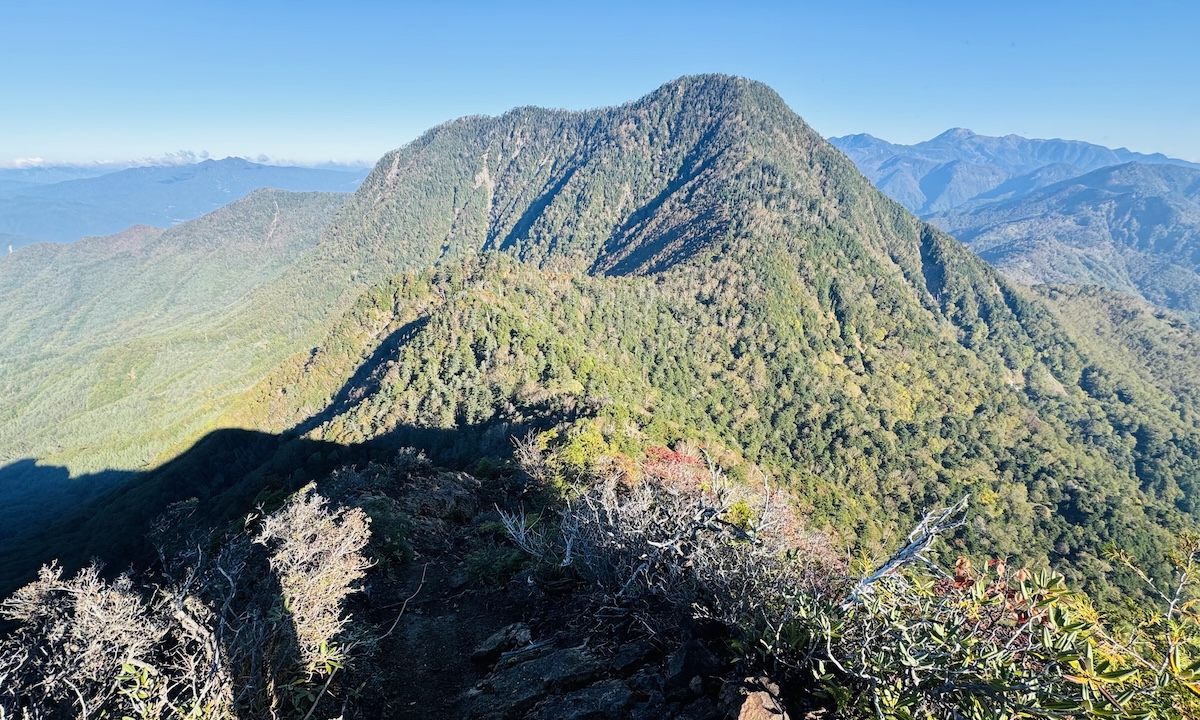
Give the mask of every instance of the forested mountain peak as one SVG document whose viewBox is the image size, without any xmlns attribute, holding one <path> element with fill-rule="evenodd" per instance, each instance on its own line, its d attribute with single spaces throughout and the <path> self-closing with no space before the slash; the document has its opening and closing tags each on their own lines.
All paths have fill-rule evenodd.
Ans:
<svg viewBox="0 0 1200 720">
<path fill-rule="evenodd" d="M 581 112 L 523 108 L 496 118 L 474 117 L 444 125 L 384 157 L 321 242 L 332 275 L 369 287 L 322 346 L 265 381 L 251 406 L 232 413 L 230 422 L 285 431 L 291 422 L 325 442 L 370 442 L 431 429 L 501 440 L 513 423 L 530 422 L 530 397 L 556 407 L 599 408 L 601 427 L 639 427 L 634 434 L 663 432 L 654 416 L 677 418 L 669 438 L 700 432 L 789 478 L 818 517 L 870 544 L 901 530 L 890 521 L 969 490 L 989 506 L 968 536 L 1000 553 L 1026 553 L 1088 578 L 1098 576 L 1101 537 L 1147 548 L 1166 541 L 1159 523 L 1182 523 L 1195 480 L 1189 461 L 1168 475 L 1138 462 L 1127 438 L 1145 423 L 1174 428 L 1180 438 L 1196 434 L 1190 411 L 1142 414 L 1138 403 L 1165 403 L 1161 392 L 1092 398 L 1080 378 L 1095 363 L 1036 297 L 1008 282 L 946 234 L 920 221 L 874 189 L 845 156 L 819 137 L 766 86 L 732 77 L 684 78 L 626 106 Z M 1081 422 L 1099 412 L 1112 419 L 1107 431 L 1084 442 Z M 477 268 L 471 258 L 482 251 L 524 260 L 516 269 L 493 258 Z M 433 275 L 387 279 L 386 273 L 440 265 Z M 1132 498 L 1159 508 L 1155 521 L 1131 507 Z"/>
<path fill-rule="evenodd" d="M 439 126 L 407 146 L 383 156 L 331 233 L 353 247 L 369 246 L 398 266 L 435 261 L 441 257 L 487 249 L 503 250 L 537 263 L 563 259 L 602 272 L 628 273 L 661 269 L 694 253 L 700 236 L 720 237 L 730 197 L 722 188 L 732 188 L 750 160 L 754 137 L 776 132 L 788 133 L 795 147 L 813 147 L 824 142 L 789 110 L 778 95 L 760 83 L 723 75 L 684 77 L 626 105 L 581 112 L 521 108 L 497 117 L 472 117 Z M 437 195 L 419 198 L 422 204 L 452 209 L 435 217 L 414 214 L 412 190 L 418 187 Z"/>
<path fill-rule="evenodd" d="M 0 477 L 19 550 L 0 560 L 0 585 L 28 582 L 42 561 L 57 556 L 72 571 L 93 555 L 118 563 L 152 557 L 145 534 L 168 507 L 194 522 L 225 528 L 256 506 L 295 507 L 311 481 L 368 510 L 385 574 L 399 568 L 419 593 L 426 577 L 410 560 L 416 550 L 442 566 L 436 585 L 472 563 L 497 582 L 540 593 L 545 581 L 505 507 L 540 513 L 537 532 L 555 532 L 563 501 L 603 487 L 616 498 L 655 479 L 664 459 L 676 482 L 713 494 L 724 473 L 743 496 L 745 523 L 768 512 L 746 488 L 787 505 L 786 534 L 821 540 L 792 546 L 788 562 L 814 547 L 843 569 L 852 555 L 877 568 L 930 508 L 970 506 L 969 519 L 946 526 L 948 545 L 920 549 L 957 572 L 946 584 L 1005 602 L 954 562 L 957 555 L 1028 565 L 1057 588 L 1056 569 L 1107 609 L 1152 594 L 1145 584 L 1169 577 L 1168 548 L 1200 519 L 1200 384 L 1186 359 L 1200 341 L 1183 323 L 1116 302 L 1102 291 L 1024 288 L 1006 279 L 952 238 L 885 196 L 766 86 L 746 79 L 708 75 L 678 79 L 630 104 L 579 112 L 533 108 L 451 121 L 383 157 L 353 197 L 262 192 L 187 224 L 8 259 L 0 272 L 26 272 L 11 295 L 0 282 L 0 376 L 18 411 L 0 421 L 0 446 L 9 448 Z M 111 487 L 102 497 L 62 513 L 49 495 L 29 491 L 31 478 L 80 499 L 66 464 L 108 471 L 82 479 Z M 69 290 L 87 295 L 73 314 L 56 307 L 37 276 L 71 259 L 78 269 Z M 1024 141 L 956 133 L 936 140 L 998 153 Z M 944 163 L 942 179 L 978 177 L 975 164 L 959 159 Z M 576 586 L 575 570 L 555 557 L 554 588 Z M 723 510 L 701 518 L 716 528 L 745 528 Z M 392 618 L 412 590 L 380 598 Z M 43 378 L 47 358 L 58 361 L 56 378 Z M 1136 166 L 1110 172 L 1113 187 Z M 431 545 L 407 544 L 428 530 Z M 951 598 L 930 582 L 930 598 Z M 29 355 L 36 339 L 48 357 Z"/>
<path fill-rule="evenodd" d="M 558 426 L 564 438 L 588 432 L 621 449 L 682 440 L 713 443 L 792 487 L 811 522 L 865 548 L 887 546 L 923 508 L 972 493 L 981 511 L 961 539 L 974 549 L 1024 556 L 1097 582 L 1103 571 L 1098 548 L 1115 540 L 1150 558 L 1194 510 L 1195 464 L 1183 450 L 1154 465 L 1137 433 L 1190 447 L 1198 433 L 1191 409 L 1169 406 L 1155 387 L 1093 397 L 1084 378 L 1104 370 L 1036 296 L 1010 283 L 949 236 L 919 220 L 871 186 L 855 166 L 760 83 L 722 75 L 681 78 L 630 104 L 580 112 L 531 108 L 449 122 L 385 156 L 314 244 L 306 232 L 288 262 L 236 299 L 216 322 L 226 346 L 257 353 L 239 369 L 187 347 L 191 363 L 222 382 L 200 408 L 176 408 L 168 426 L 144 411 L 127 421 L 139 429 L 138 457 L 157 457 L 215 427 L 267 429 L 345 445 L 408 443 L 435 435 L 463 462 L 472 452 L 501 458 L 513 433 Z M 177 375 L 140 388 L 145 372 L 123 354 L 112 369 L 112 393 L 78 409 L 74 422 L 91 428 L 115 406 L 150 390 L 155 398 L 199 395 Z M 256 243 L 271 235 L 271 208 L 259 201 L 253 213 Z M 39 437 L 15 422 L 10 437 Z M 37 420 L 36 396 L 20 422 Z"/>
</svg>

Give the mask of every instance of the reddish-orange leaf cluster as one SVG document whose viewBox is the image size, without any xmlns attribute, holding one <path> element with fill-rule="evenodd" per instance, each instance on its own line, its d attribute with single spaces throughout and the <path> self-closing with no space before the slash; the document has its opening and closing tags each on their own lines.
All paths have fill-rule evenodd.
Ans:
<svg viewBox="0 0 1200 720">
<path fill-rule="evenodd" d="M 681 465 L 701 467 L 705 464 L 699 459 L 674 451 L 669 448 L 661 446 L 655 446 L 647 449 L 646 453 L 649 461 L 673 465 Z"/>
</svg>

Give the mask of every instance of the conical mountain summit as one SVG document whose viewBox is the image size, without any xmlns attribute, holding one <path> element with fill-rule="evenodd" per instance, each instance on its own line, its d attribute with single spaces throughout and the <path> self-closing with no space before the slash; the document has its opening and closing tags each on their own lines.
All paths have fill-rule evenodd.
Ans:
<svg viewBox="0 0 1200 720">
<path fill-rule="evenodd" d="M 470 117 L 444 124 L 383 158 L 314 244 L 229 310 L 194 322 L 218 326 L 231 347 L 259 348 L 257 361 L 231 373 L 228 355 L 188 356 L 199 370 L 149 386 L 127 381 L 115 402 L 83 410 L 84 416 L 142 407 L 137 398 L 204 396 L 204 403 L 177 402 L 177 419 L 162 432 L 154 413 L 128 413 L 109 426 L 113 432 L 141 431 L 142 444 L 165 458 L 199 436 L 195 428 L 243 427 L 346 444 L 435 442 L 456 464 L 506 456 L 513 433 L 554 429 L 560 439 L 591 433 L 613 450 L 634 454 L 647 443 L 708 442 L 791 488 L 812 523 L 867 547 L 886 546 L 925 508 L 970 493 L 978 503 L 976 519 L 962 534 L 968 548 L 1048 563 L 1106 588 L 1098 552 L 1107 541 L 1138 548 L 1149 563 L 1194 513 L 1196 413 L 1172 398 L 1170 388 L 1086 352 L 1038 297 L 1004 279 L 954 240 L 876 191 L 848 159 L 817 135 L 769 87 L 740 77 L 683 77 L 626 106 L 578 112 L 521 108 L 497 117 Z M 197 385 L 197 377 L 221 369 L 220 392 Z M 36 397 L 14 425 L 36 422 Z M 1099 393 L 1097 376 L 1107 377 L 1123 391 Z"/>
</svg>

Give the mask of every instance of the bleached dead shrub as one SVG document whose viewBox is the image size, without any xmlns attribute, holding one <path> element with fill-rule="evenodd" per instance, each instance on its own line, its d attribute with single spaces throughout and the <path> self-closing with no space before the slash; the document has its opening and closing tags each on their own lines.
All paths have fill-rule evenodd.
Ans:
<svg viewBox="0 0 1200 720">
<path fill-rule="evenodd" d="M 369 565 L 362 552 L 369 539 L 369 520 L 359 508 L 328 510 L 326 500 L 310 485 L 295 494 L 283 508 L 264 520 L 255 542 L 274 547 L 269 563 L 282 588 L 285 609 L 291 616 L 302 656 L 311 669 L 317 663 L 341 657 L 330 645 L 350 621 L 343 613 L 343 601 L 353 592 Z"/>
<path fill-rule="evenodd" d="M 172 508 L 155 533 L 163 558 L 164 574 L 154 587 L 134 587 L 128 576 L 106 583 L 95 566 L 66 581 L 57 567 L 45 567 L 37 580 L 0 605 L 4 617 L 18 626 L 0 642 L 0 718 L 134 717 L 147 719 L 166 718 L 304 717 L 320 700 L 317 682 L 326 687 L 354 644 L 342 606 L 369 564 L 361 553 L 369 538 L 367 517 L 358 508 L 333 510 L 311 485 L 295 495 L 283 508 L 259 521 L 252 517 L 244 530 L 219 540 L 187 523 L 195 508 L 185 503 Z"/>
<path fill-rule="evenodd" d="M 1108 630 L 1087 599 L 1070 592 L 1060 574 L 1011 568 L 998 559 L 975 571 L 964 556 L 947 572 L 929 556 L 936 542 L 951 536 L 966 520 L 968 499 L 927 513 L 889 559 L 861 578 L 851 577 L 828 544 L 803 533 L 777 506 L 769 489 L 757 497 L 761 510 L 748 513 L 746 489 L 730 488 L 710 463 L 708 478 L 697 482 L 688 468 L 657 474 L 650 462 L 645 482 L 629 483 L 616 476 L 598 480 L 565 500 L 557 523 L 504 512 L 503 519 L 515 541 L 542 562 L 566 566 L 590 583 L 608 618 L 632 613 L 655 634 L 672 635 L 670 607 L 690 608 L 694 616 L 718 620 L 730 630 L 729 649 L 755 672 L 763 670 L 802 697 L 819 716 L 897 720 L 1008 720 L 1012 718 L 1138 717 L 1178 719 L 1200 717 L 1200 661 L 1193 655 L 1200 644 L 1197 580 L 1200 576 L 1200 539 L 1185 539 L 1176 557 L 1180 575 L 1173 592 L 1157 589 L 1165 610 L 1126 636 Z M 651 461 L 672 460 L 660 452 Z"/>
<path fill-rule="evenodd" d="M 22 588 L 0 606 L 4 619 L 19 623 L 19 627 L 0 644 L 0 708 L 25 706 L 31 717 L 87 716 L 109 705 L 118 694 L 117 679 L 124 664 L 146 662 L 169 631 L 166 623 L 144 602 L 125 575 L 110 584 L 101 579 L 98 566 L 87 567 L 71 579 L 64 579 L 61 568 L 53 565 L 43 568 L 36 581 Z"/>
<path fill-rule="evenodd" d="M 636 606 L 690 608 L 694 615 L 712 618 L 756 638 L 787 621 L 789 610 L 779 599 L 799 589 L 821 596 L 843 591 L 846 582 L 844 563 L 822 534 L 801 532 L 782 494 L 764 479 L 760 489 L 734 486 L 715 465 L 678 452 L 661 450 L 639 469 L 640 481 L 633 482 L 616 471 L 600 477 L 565 501 L 556 520 L 526 517 L 525 511 L 501 512 L 502 521 L 514 542 L 537 560 L 573 570 L 596 591 L 596 601 L 629 611 Z M 666 622 L 661 616 L 648 622 Z M 517 453 L 520 460 L 531 453 Z"/>
</svg>

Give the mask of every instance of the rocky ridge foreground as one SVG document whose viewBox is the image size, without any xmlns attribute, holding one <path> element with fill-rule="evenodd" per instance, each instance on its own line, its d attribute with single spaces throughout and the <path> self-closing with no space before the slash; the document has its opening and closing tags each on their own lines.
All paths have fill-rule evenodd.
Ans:
<svg viewBox="0 0 1200 720">
<path fill-rule="evenodd" d="M 483 720 L 575 720 L 677 718 L 684 720 L 764 720 L 787 717 L 780 686 L 760 674 L 750 675 L 743 661 L 729 650 L 730 631 L 719 623 L 693 619 L 691 607 L 652 607 L 644 599 L 624 606 L 569 572 L 550 580 L 527 562 L 504 578 L 506 539 L 487 536 L 505 508 L 528 489 L 516 476 L 483 481 L 465 473 L 411 474 L 395 499 L 394 510 L 405 519 L 412 554 L 397 577 L 377 570 L 368 584 L 366 601 L 356 610 L 381 629 L 392 626 L 374 657 L 362 659 L 388 693 L 363 695 L 361 710 L 398 718 L 456 717 Z M 401 613 L 393 619 L 385 610 L 399 604 Z M 662 627 L 655 628 L 644 621 L 661 617 Z M 477 560 L 482 554 L 493 562 L 482 568 Z"/>
<path fill-rule="evenodd" d="M 507 647 L 485 677 L 466 693 L 465 716 L 491 720 L 522 717 L 540 720 L 584 720 L 622 717 L 637 720 L 668 717 L 689 720 L 713 720 L 736 717 L 740 720 L 762 720 L 788 717 L 780 697 L 780 688 L 764 677 L 748 677 L 738 682 L 731 668 L 723 667 L 721 650 L 693 635 L 684 640 L 654 642 L 644 638 L 619 645 L 605 657 L 588 651 L 585 645 L 554 650 L 548 641 L 534 642 L 527 624 L 518 623 L 504 627 L 480 646 L 472 656 L 490 658 L 492 651 Z"/>
<path fill-rule="evenodd" d="M 65 650 L 59 626 L 91 620 L 72 600 L 80 591 L 150 612 L 162 634 L 125 633 L 155 677 L 98 662 L 86 689 L 111 715 L 154 716 L 121 703 L 189 696 L 187 671 L 171 667 L 181 648 L 230 679 L 192 697 L 216 717 L 342 716 L 518 715 L 602 701 L 666 713 L 743 711 L 729 688 L 769 667 L 789 701 L 834 704 L 847 716 L 878 717 L 880 704 L 930 717 L 1006 717 L 1096 706 L 1090 690 L 1080 698 L 1076 660 L 1086 652 L 1122 657 L 1123 647 L 1078 634 L 1096 613 L 1066 589 L 1082 586 L 1096 603 L 1126 601 L 1148 577 L 1174 579 L 1167 555 L 1197 514 L 1195 401 L 1085 345 L 1033 294 L 1004 280 L 949 237 L 919 222 L 877 192 L 766 88 L 735 78 L 683 79 L 633 105 L 583 115 L 526 110 L 446 125 L 385 160 L 305 258 L 270 283 L 228 340 L 295 328 L 277 309 L 320 306 L 292 301 L 295 288 L 337 290 L 307 327 L 313 335 L 356 294 L 319 346 L 305 345 L 231 407 L 221 430 L 165 466 L 126 479 L 120 490 L 59 520 L 7 564 L 14 579 L 57 556 L 71 572 L 91 554 L 122 564 L 139 557 L 145 526 L 180 500 L 214 533 L 189 549 L 222 548 L 247 559 L 241 585 L 223 577 L 239 558 L 196 559 L 207 584 L 129 576 L 110 586 L 95 571 L 74 582 L 48 571 L 20 595 L 13 655 L 0 651 L 0 708 L 40 701 L 68 714 L 79 693 L 54 680 L 87 676 L 52 663 L 81 660 Z M 882 555 L 927 511 L 968 494 L 978 502 L 969 523 L 959 518 L 945 578 L 919 566 L 864 602 L 845 566 L 846 548 Z M 759 551 L 760 502 L 711 502 L 717 484 L 689 475 L 706 452 L 745 489 L 784 484 L 798 534 L 837 534 L 838 571 L 812 582 L 794 574 L 815 548 L 790 544 Z M 1191 679 L 1121 666 L 1118 679 L 1141 693 L 1110 704 L 1157 709 L 1186 697 Z M 390 448 L 424 447 L 439 462 L 471 472 L 361 470 Z M 265 674 L 254 642 L 217 663 L 197 626 L 209 623 L 232 644 L 264 637 L 274 652 Z M 489 664 L 469 660 L 487 639 L 516 622 L 510 653 L 541 641 L 550 644 Z M 510 463 L 512 437 L 527 437 L 554 456 L 540 464 Z M 341 578 L 334 593 L 295 559 L 314 556 Z M 652 646 L 625 673 L 611 664 L 638 641 Z M 501 689 L 535 676 L 539 694 L 516 701 Z M 1112 546 L 1149 571 L 1141 577 L 1105 554 Z M 358 624 L 339 637 L 343 597 Z M 672 482 L 642 482 L 649 464 L 665 470 Z M 313 586 L 317 612 L 291 612 Z M 353 593 L 369 559 L 375 564 L 361 598 Z M 337 509 L 331 512 L 306 489 L 312 482 Z M 174 610 L 191 606 L 196 618 L 181 626 Z M 717 659 L 712 673 L 694 669 L 707 653 Z M 118 379 L 147 378 L 115 364 Z M 1075 574 L 1070 585 L 1045 566 Z"/>
</svg>

